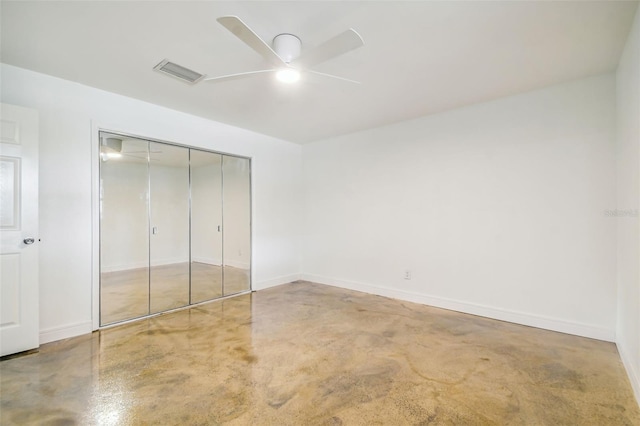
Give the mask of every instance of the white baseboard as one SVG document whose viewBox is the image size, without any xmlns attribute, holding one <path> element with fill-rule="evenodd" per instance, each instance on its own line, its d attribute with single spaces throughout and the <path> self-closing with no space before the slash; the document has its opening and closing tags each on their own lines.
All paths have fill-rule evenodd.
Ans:
<svg viewBox="0 0 640 426">
<path fill-rule="evenodd" d="M 249 269 L 250 267 L 250 263 L 240 260 L 225 260 L 224 262 L 225 266 L 228 266 L 240 269 Z"/>
<path fill-rule="evenodd" d="M 139 262 L 121 265 L 109 266 L 102 266 L 101 269 L 102 272 L 119 272 L 136 269 L 145 268 L 149 267 L 149 263 L 145 261 L 146 262 Z M 175 264 L 182 263 L 188 263 L 188 259 L 184 258 L 166 259 L 156 260 L 150 264 L 153 266 L 159 266 Z"/>
<path fill-rule="evenodd" d="M 72 324 L 56 327 L 40 331 L 39 342 L 42 344 L 78 336 L 84 334 L 91 333 L 93 330 L 91 320 L 86 322 Z"/>
<path fill-rule="evenodd" d="M 148 261 L 144 261 L 142 262 L 136 262 L 125 264 L 108 266 L 104 265 L 101 265 L 101 272 L 116 272 L 120 271 L 136 269 L 148 267 Z"/>
<path fill-rule="evenodd" d="M 152 262 L 151 261 L 151 266 L 159 266 L 177 264 L 182 264 L 180 263 L 188 264 L 189 262 L 189 258 L 168 258 L 164 259 L 157 259 Z"/>
<path fill-rule="evenodd" d="M 615 331 L 592 325 L 568 321 L 560 319 L 513 311 L 461 301 L 433 296 L 402 290 L 387 288 L 364 283 L 330 278 L 311 274 L 302 274 L 300 279 L 343 288 L 407 301 L 455 311 L 528 326 L 611 342 L 615 342 Z"/>
<path fill-rule="evenodd" d="M 627 347 L 621 342 L 616 342 L 617 348 L 630 381 L 637 401 L 640 406 L 640 373 L 637 369 L 633 361 L 634 359 L 633 354 L 631 354 Z"/>
<path fill-rule="evenodd" d="M 118 272 L 135 269 L 144 268 L 149 266 L 149 262 L 134 262 L 136 263 L 108 266 L 101 266 L 101 272 Z M 188 259 L 184 259 L 166 259 L 156 260 L 150 264 L 152 266 L 160 266 L 181 263 L 188 263 Z M 242 269 L 249 269 L 250 265 L 248 262 L 240 260 L 228 260 L 224 262 L 226 266 Z M 199 257 L 191 259 L 195 262 L 203 263 L 213 265 L 222 265 L 222 261 L 218 259 Z"/>
<path fill-rule="evenodd" d="M 265 280 L 255 283 L 252 290 L 261 290 L 280 285 L 286 284 L 301 279 L 300 274 L 293 274 L 274 278 L 273 279 Z"/>
<path fill-rule="evenodd" d="M 220 259 L 208 257 L 200 257 L 192 256 L 192 262 L 194 262 L 212 265 L 222 265 L 222 260 Z"/>
</svg>

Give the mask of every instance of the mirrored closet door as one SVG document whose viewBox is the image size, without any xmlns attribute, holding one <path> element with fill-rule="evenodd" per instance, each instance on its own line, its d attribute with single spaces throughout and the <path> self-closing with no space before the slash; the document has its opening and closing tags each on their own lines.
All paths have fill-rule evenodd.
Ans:
<svg viewBox="0 0 640 426">
<path fill-rule="evenodd" d="M 189 305 L 189 224 L 190 218 L 189 209 L 189 149 L 160 143 L 150 142 L 149 147 L 149 171 L 150 205 L 149 211 L 150 229 L 149 251 L 150 259 L 150 313 L 161 312 Z"/>
<path fill-rule="evenodd" d="M 223 203 L 223 213 L 225 220 L 225 230 L 223 235 L 224 251 L 223 273 L 224 277 L 224 294 L 228 295 L 248 290 L 250 285 L 250 185 L 249 160 L 243 158 L 224 156 L 222 166 L 224 180 Z"/>
<path fill-rule="evenodd" d="M 191 226 L 191 302 L 196 303 L 216 298 L 223 296 L 223 284 L 222 263 L 223 253 L 222 230 L 222 155 L 214 153 L 195 150 L 191 149 L 191 201 L 192 205 Z"/>
<path fill-rule="evenodd" d="M 100 194 L 100 262 L 101 271 L 100 280 L 101 324 L 107 324 L 148 315 L 149 311 L 149 256 L 148 213 L 149 182 L 148 175 L 148 142 L 139 140 L 126 140 L 127 155 L 122 154 L 124 140 L 114 137 L 103 137 L 101 141 Z"/>
<path fill-rule="evenodd" d="M 196 149 L 101 132 L 100 137 L 100 322 L 102 326 L 146 316 L 250 290 L 251 250 L 251 227 L 250 160 Z"/>
</svg>

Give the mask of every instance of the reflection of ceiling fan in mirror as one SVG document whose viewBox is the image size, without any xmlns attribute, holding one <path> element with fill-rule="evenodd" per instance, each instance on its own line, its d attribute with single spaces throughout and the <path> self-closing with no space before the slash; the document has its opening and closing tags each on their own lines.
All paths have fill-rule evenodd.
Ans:
<svg viewBox="0 0 640 426">
<path fill-rule="evenodd" d="M 215 82 L 220 82 L 251 77 L 267 74 L 274 74 L 279 81 L 286 83 L 293 83 L 299 80 L 302 74 L 310 74 L 353 83 L 359 83 L 356 81 L 310 69 L 314 66 L 339 56 L 364 45 L 362 38 L 355 30 L 349 29 L 310 50 L 302 51 L 302 42 L 296 35 L 286 33 L 280 34 L 274 38 L 271 46 L 262 39 L 242 21 L 237 16 L 225 16 L 217 19 L 218 22 L 271 64 L 271 68 L 227 75 L 214 77 L 207 76 L 166 60 L 162 61 L 153 69 L 192 84 L 202 81 Z"/>
<path fill-rule="evenodd" d="M 152 157 L 155 154 L 162 154 L 162 151 L 158 150 L 153 150 L 141 149 L 140 140 L 129 140 L 112 137 L 103 137 L 101 141 L 100 152 L 101 161 L 107 161 L 111 159 L 121 159 L 119 158 L 129 159 L 133 161 L 145 162 L 149 160 L 154 161 L 158 161 L 158 159 Z"/>
</svg>

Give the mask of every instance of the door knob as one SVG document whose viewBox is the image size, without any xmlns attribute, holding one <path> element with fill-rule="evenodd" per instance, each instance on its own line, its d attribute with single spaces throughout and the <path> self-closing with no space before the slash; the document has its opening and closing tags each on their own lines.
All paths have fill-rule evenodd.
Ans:
<svg viewBox="0 0 640 426">
<path fill-rule="evenodd" d="M 24 244 L 29 245 L 34 243 L 35 241 L 35 239 L 33 238 L 27 238 L 23 240 Z"/>
</svg>

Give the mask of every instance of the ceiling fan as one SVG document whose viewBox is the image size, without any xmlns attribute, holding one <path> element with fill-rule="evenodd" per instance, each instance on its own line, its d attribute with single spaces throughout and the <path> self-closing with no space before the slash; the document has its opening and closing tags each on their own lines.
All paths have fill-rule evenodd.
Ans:
<svg viewBox="0 0 640 426">
<path fill-rule="evenodd" d="M 217 19 L 218 22 L 271 64 L 272 68 L 214 77 L 209 77 L 164 59 L 154 69 L 193 84 L 203 81 L 214 82 L 220 82 L 256 76 L 260 74 L 273 73 L 280 82 L 291 83 L 298 81 L 303 73 L 308 73 L 359 84 L 359 82 L 342 77 L 313 70 L 312 67 L 339 56 L 364 45 L 362 38 L 355 30 L 351 29 L 345 31 L 328 40 L 315 48 L 302 52 L 302 42 L 296 35 L 285 33 L 279 34 L 274 38 L 271 46 L 262 39 L 241 20 L 235 16 L 225 16 Z"/>
</svg>

